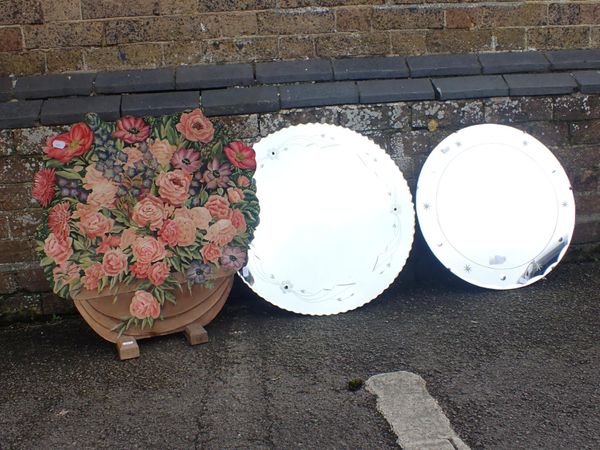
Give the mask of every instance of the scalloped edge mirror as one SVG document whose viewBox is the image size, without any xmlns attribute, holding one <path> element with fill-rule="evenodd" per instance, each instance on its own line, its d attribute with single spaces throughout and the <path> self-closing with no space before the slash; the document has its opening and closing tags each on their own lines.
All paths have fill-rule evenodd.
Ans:
<svg viewBox="0 0 600 450">
<path fill-rule="evenodd" d="M 326 315 L 341 313 L 357 308 L 377 297 L 394 281 L 406 262 L 413 242 L 415 217 L 411 193 L 399 169 L 383 149 L 366 137 L 349 129 L 329 124 L 306 124 L 293 126 L 272 133 L 255 144 L 257 167 L 256 173 L 257 193 L 261 207 L 260 222 L 249 250 L 248 263 L 240 272 L 241 278 L 261 297 L 280 308 L 301 314 Z"/>
</svg>

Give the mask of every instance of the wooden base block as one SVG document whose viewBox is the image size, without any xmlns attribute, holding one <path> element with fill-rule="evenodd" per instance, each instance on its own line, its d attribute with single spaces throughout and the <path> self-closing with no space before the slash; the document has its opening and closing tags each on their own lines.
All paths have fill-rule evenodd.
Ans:
<svg viewBox="0 0 600 450">
<path fill-rule="evenodd" d="M 125 336 L 119 338 L 116 343 L 117 350 L 119 359 L 122 360 L 130 359 L 139 357 L 140 355 L 139 347 L 135 338 Z"/>
<path fill-rule="evenodd" d="M 206 343 L 208 342 L 208 336 L 207 332 L 201 324 L 193 323 L 186 326 L 184 330 L 185 335 L 190 345 L 196 345 Z"/>
</svg>

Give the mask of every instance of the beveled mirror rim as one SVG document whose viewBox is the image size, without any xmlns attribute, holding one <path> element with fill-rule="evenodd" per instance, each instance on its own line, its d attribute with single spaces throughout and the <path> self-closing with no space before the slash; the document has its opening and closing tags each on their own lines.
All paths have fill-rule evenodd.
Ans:
<svg viewBox="0 0 600 450">
<path fill-rule="evenodd" d="M 443 139 L 431 152 L 422 169 L 418 180 L 416 198 L 416 209 L 420 228 L 427 243 L 434 254 L 445 267 L 457 276 L 470 283 L 481 287 L 493 289 L 514 289 L 529 285 L 545 277 L 560 261 L 566 252 L 571 241 L 575 222 L 575 203 L 572 189 L 567 176 L 560 162 L 544 144 L 524 131 L 506 125 L 492 124 L 482 124 L 464 128 Z M 497 261 L 492 261 L 486 266 L 464 256 L 469 253 L 463 249 L 457 249 L 449 242 L 439 217 L 437 201 L 439 196 L 438 191 L 443 175 L 455 159 L 478 145 L 486 145 L 511 146 L 530 157 L 545 175 L 556 196 L 556 224 L 546 246 L 536 254 L 531 254 L 527 261 L 512 268 L 498 268 L 493 266 Z M 473 186 L 473 189 L 485 189 L 485 186 Z M 470 219 L 461 216 L 460 220 L 467 221 Z M 484 136 L 479 141 L 473 136 Z M 532 195 L 528 191 L 523 195 Z"/>
</svg>

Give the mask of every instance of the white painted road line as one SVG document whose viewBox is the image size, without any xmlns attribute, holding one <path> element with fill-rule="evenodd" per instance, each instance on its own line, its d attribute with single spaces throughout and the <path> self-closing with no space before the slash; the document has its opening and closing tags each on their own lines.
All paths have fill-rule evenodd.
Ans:
<svg viewBox="0 0 600 450">
<path fill-rule="evenodd" d="M 371 393 L 377 396 L 377 408 L 390 424 L 394 432 L 398 437 L 397 443 L 405 450 L 471 450 L 459 437 L 452 428 L 449 421 L 436 401 L 427 391 L 425 382 L 422 377 L 410 372 L 400 371 L 376 375 L 366 380 L 366 389 Z"/>
</svg>

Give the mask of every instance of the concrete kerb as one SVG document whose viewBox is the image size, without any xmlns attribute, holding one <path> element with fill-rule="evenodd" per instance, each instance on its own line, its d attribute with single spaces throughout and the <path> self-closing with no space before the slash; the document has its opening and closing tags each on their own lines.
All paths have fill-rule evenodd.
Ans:
<svg viewBox="0 0 600 450">
<path fill-rule="evenodd" d="M 435 399 L 428 393 L 424 379 L 415 373 L 403 371 L 374 375 L 365 382 L 366 390 L 377 397 L 377 409 L 389 423 L 393 431 L 396 435 L 398 444 L 405 450 L 425 450 L 429 449 L 444 450 L 471 450 L 453 430 L 448 419 Z"/>
</svg>

